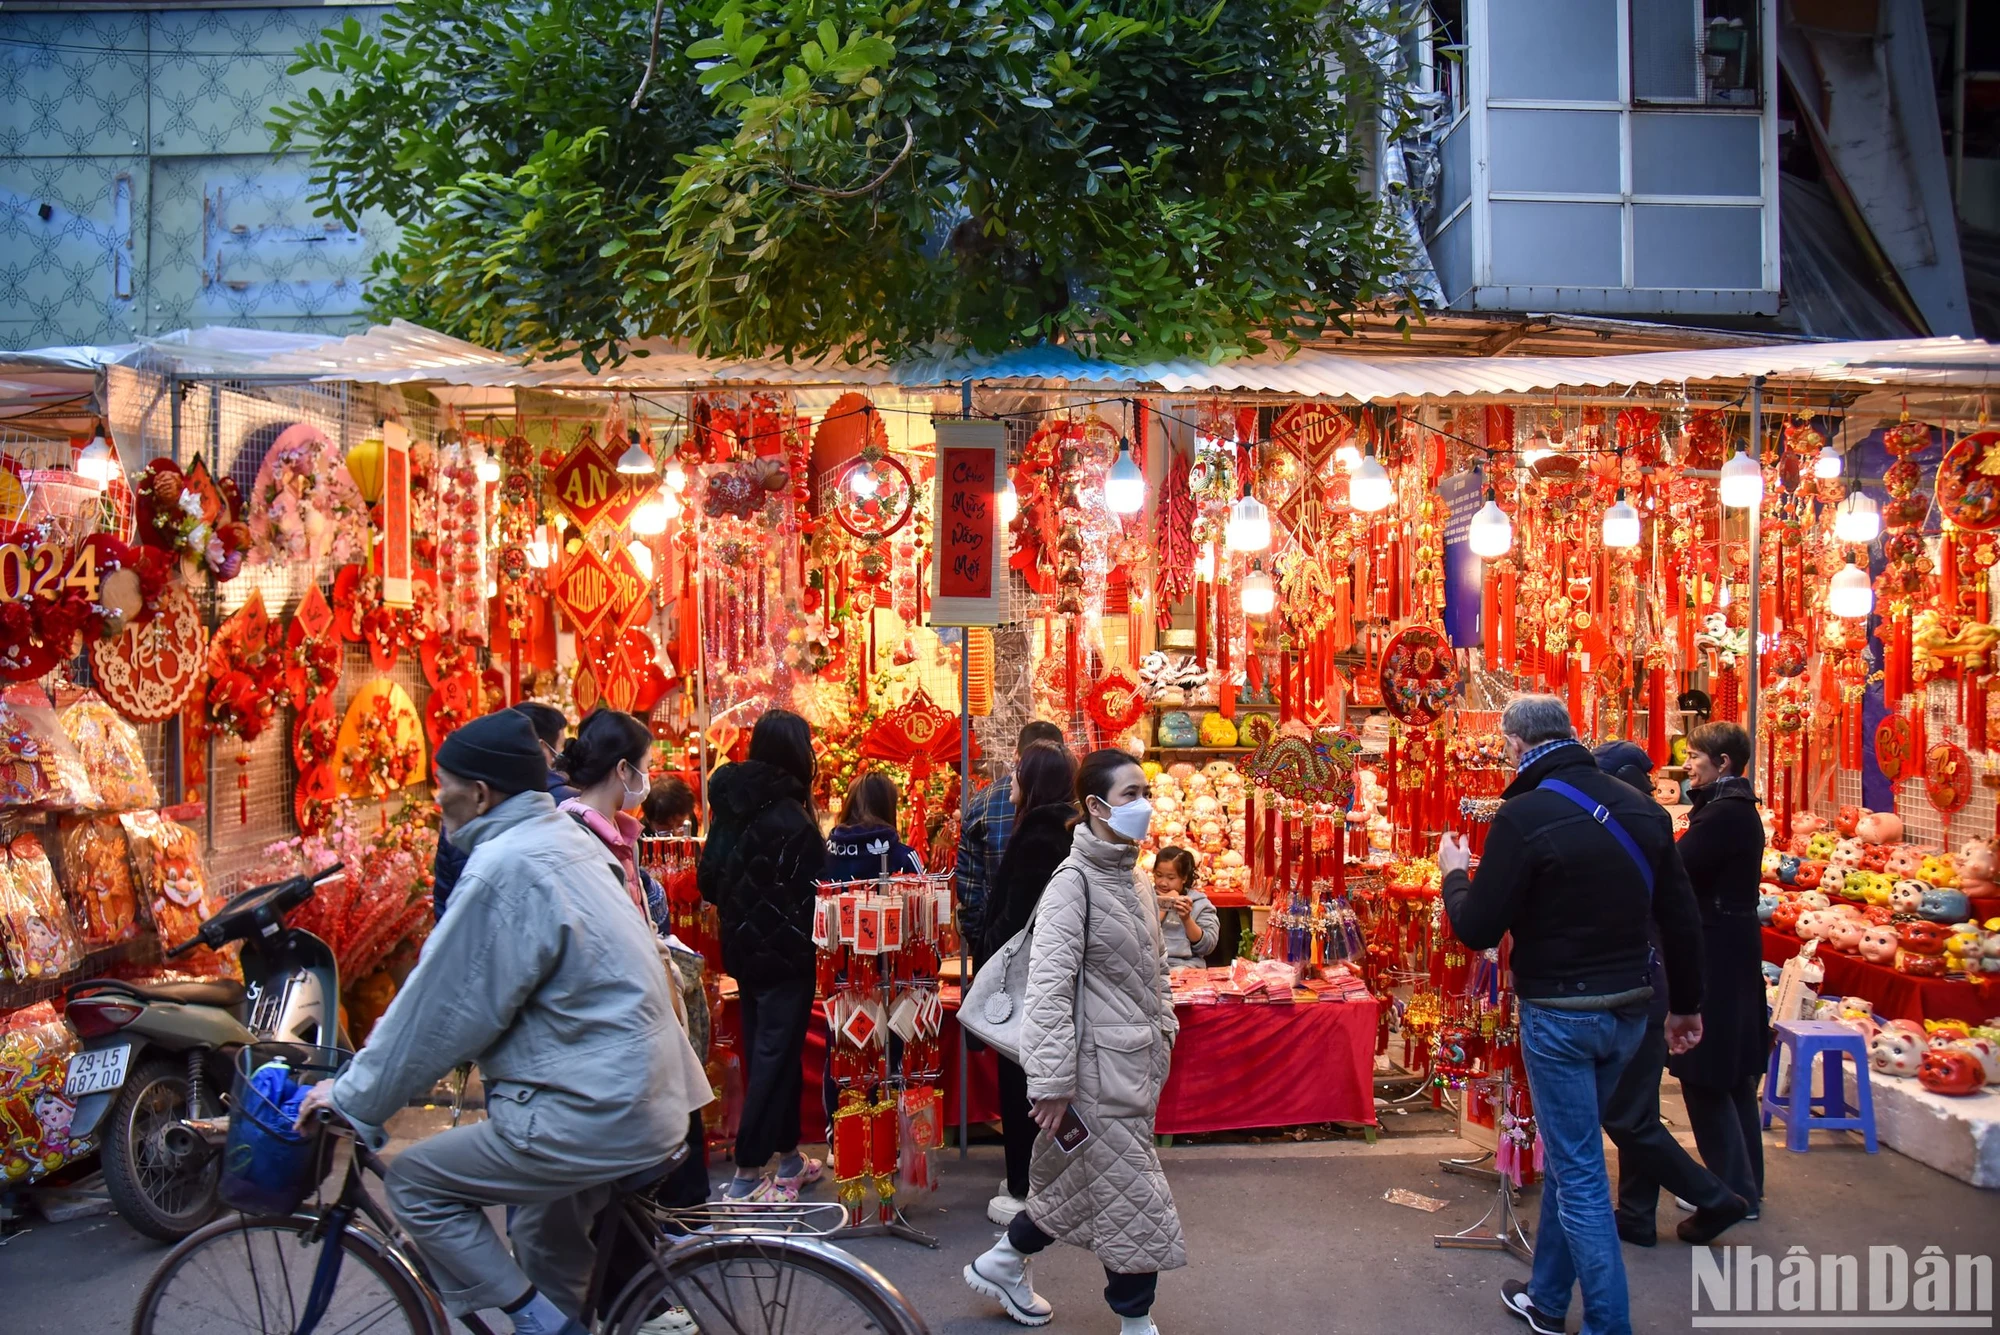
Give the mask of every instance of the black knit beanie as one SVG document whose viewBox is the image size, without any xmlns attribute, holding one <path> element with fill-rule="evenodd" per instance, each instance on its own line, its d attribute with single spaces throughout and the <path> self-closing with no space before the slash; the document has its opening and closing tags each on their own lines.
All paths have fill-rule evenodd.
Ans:
<svg viewBox="0 0 2000 1335">
<path fill-rule="evenodd" d="M 501 710 L 470 721 L 447 736 L 436 752 L 436 767 L 467 781 L 483 781 L 498 793 L 512 795 L 527 791 L 540 791 L 546 787 L 547 773 L 545 754 L 531 721 L 525 715 L 511 710 Z"/>
</svg>

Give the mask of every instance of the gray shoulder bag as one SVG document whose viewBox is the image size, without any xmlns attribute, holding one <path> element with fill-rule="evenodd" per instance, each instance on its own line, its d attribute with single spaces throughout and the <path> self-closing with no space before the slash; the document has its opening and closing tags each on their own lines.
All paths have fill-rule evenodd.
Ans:
<svg viewBox="0 0 2000 1335">
<path fill-rule="evenodd" d="M 958 1015 L 961 1028 L 1013 1063 L 1021 1065 L 1021 1022 L 1024 1012 L 1034 925 L 1032 921 L 1001 946 L 978 971 L 970 987 L 964 993 Z M 1075 1008 L 1079 1016 L 1084 960 L 1087 956 L 1091 907 L 1089 879 L 1076 872 L 1083 883 L 1084 907 L 1082 952 L 1079 959 Z M 1060 866 L 1056 874 L 1075 869 Z"/>
</svg>

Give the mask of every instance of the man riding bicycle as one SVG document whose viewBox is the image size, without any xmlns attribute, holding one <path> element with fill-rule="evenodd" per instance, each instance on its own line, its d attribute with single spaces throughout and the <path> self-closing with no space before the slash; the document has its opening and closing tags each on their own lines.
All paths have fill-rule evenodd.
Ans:
<svg viewBox="0 0 2000 1335">
<path fill-rule="evenodd" d="M 444 1132 L 401 1152 L 385 1176 L 389 1204 L 433 1269 L 441 1296 L 455 1317 L 499 1307 L 522 1335 L 575 1335 L 591 1266 L 590 1227 L 617 1179 L 662 1162 L 685 1137 L 691 1113 L 712 1099 L 704 1070 L 677 1018 L 650 926 L 636 910 L 601 842 L 559 811 L 547 793 L 545 755 L 529 720 L 505 710 L 472 721 L 448 736 L 435 755 L 443 835 L 471 856 L 413 971 L 359 1053 L 337 1078 L 311 1087 L 300 1118 L 329 1105 L 380 1149 L 388 1119 L 459 1063 L 477 1062 L 484 1080 L 487 1120 Z M 512 1255 L 484 1213 L 493 1204 L 514 1205 Z"/>
</svg>

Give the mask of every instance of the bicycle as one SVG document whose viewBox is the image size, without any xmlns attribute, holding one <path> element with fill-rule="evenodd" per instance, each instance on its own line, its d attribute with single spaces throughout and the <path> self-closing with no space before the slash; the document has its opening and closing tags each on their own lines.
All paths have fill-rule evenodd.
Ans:
<svg viewBox="0 0 2000 1335">
<path fill-rule="evenodd" d="M 332 1205 L 309 1212 L 228 1218 L 206 1226 L 175 1247 L 149 1281 L 134 1316 L 133 1335 L 216 1335 L 227 1330 L 263 1335 L 449 1335 L 452 1325 L 421 1257 L 366 1187 L 365 1176 L 382 1177 L 384 1165 L 343 1121 L 329 1116 L 323 1126 L 349 1146 L 340 1192 Z M 673 1212 L 643 1194 L 678 1167 L 691 1148 L 683 1144 L 667 1161 L 619 1180 L 592 1233 L 597 1257 L 584 1306 L 590 1335 L 929 1335 L 922 1319 L 888 1280 L 856 1257 L 817 1240 L 771 1233 L 682 1231 Z M 643 1248 L 644 1265 L 615 1295 L 605 1292 L 615 1247 L 621 1238 Z M 499 1335 L 476 1315 L 458 1319 L 474 1335 Z"/>
</svg>

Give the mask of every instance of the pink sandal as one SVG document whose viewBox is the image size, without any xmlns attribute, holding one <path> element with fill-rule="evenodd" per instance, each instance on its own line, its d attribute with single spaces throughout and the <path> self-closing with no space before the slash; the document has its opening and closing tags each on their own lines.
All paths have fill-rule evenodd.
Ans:
<svg viewBox="0 0 2000 1335">
<path fill-rule="evenodd" d="M 796 1199 L 799 1191 L 817 1183 L 823 1176 L 824 1166 L 822 1161 L 808 1156 L 802 1156 L 803 1166 L 800 1173 L 792 1177 L 774 1176 L 771 1180 L 773 1186 L 790 1191 L 789 1199 Z"/>
</svg>

